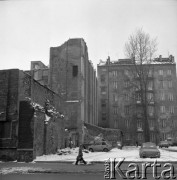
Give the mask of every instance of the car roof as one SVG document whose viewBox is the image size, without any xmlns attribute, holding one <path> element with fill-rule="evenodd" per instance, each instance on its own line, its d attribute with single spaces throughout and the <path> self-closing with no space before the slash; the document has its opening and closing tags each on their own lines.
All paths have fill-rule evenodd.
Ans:
<svg viewBox="0 0 177 180">
<path fill-rule="evenodd" d="M 143 144 L 143 145 L 148 144 L 155 145 L 155 143 L 150 142 L 146 142 L 144 143 Z"/>
</svg>

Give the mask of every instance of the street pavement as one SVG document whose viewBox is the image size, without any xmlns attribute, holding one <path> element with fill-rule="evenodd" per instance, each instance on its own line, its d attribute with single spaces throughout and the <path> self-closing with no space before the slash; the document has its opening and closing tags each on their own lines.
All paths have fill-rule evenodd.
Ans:
<svg viewBox="0 0 177 180">
<path fill-rule="evenodd" d="M 0 163 L 0 174 L 13 173 L 56 173 L 60 174 L 67 173 L 89 173 L 100 174 L 104 174 L 105 170 L 105 168 L 104 163 L 94 163 L 87 165 L 74 165 L 71 163 L 28 163 L 8 162 L 3 162 L 5 163 Z M 126 171 L 128 168 L 129 163 L 125 162 L 120 167 L 122 171 Z M 164 169 L 163 165 L 166 163 L 162 162 L 164 163 L 161 163 L 161 167 L 158 167 L 158 172 L 160 172 Z M 152 168 L 147 168 L 147 173 L 152 173 Z M 177 172 L 177 164 L 173 164 L 175 171 L 176 174 Z M 137 163 L 140 169 L 141 169 L 142 165 L 142 163 Z"/>
<path fill-rule="evenodd" d="M 0 174 L 0 179 L 3 180 L 91 180 L 103 180 L 105 179 L 103 175 L 104 174 L 98 174 L 100 173 L 94 174 L 76 174 L 55 174 L 52 173 L 48 174 L 13 174 L 1 176 Z M 148 174 L 147 177 L 148 180 L 154 180 L 154 179 L 151 174 Z M 121 180 L 123 179 L 121 177 L 117 175 L 116 178 L 116 179 Z"/>
</svg>

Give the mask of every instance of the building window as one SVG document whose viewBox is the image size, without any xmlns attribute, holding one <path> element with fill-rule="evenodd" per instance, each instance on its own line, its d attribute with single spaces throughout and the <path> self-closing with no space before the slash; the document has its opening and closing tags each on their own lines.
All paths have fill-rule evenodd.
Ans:
<svg viewBox="0 0 177 180">
<path fill-rule="evenodd" d="M 130 82 L 128 81 L 124 81 L 124 87 L 127 88 L 130 86 Z"/>
<path fill-rule="evenodd" d="M 168 69 L 167 71 L 167 75 L 171 75 L 172 74 L 171 69 Z"/>
<path fill-rule="evenodd" d="M 161 119 L 161 128 L 165 128 L 166 126 L 166 120 L 165 119 Z"/>
<path fill-rule="evenodd" d="M 128 101 L 130 100 L 130 96 L 129 93 L 125 93 L 125 100 Z"/>
<path fill-rule="evenodd" d="M 160 100 L 163 101 L 165 100 L 165 94 L 166 93 L 162 92 L 160 94 Z"/>
<path fill-rule="evenodd" d="M 102 114 L 102 121 L 106 121 L 106 113 L 104 111 Z"/>
<path fill-rule="evenodd" d="M 104 83 L 105 81 L 105 75 L 101 75 L 101 83 Z"/>
<path fill-rule="evenodd" d="M 168 93 L 168 99 L 169 101 L 173 101 L 173 94 L 172 93 Z"/>
<path fill-rule="evenodd" d="M 148 90 L 152 90 L 153 88 L 153 82 L 151 80 L 148 84 Z"/>
<path fill-rule="evenodd" d="M 129 106 L 125 106 L 124 109 L 124 113 L 125 115 L 129 115 L 130 111 L 129 113 L 130 110 L 130 107 Z"/>
<path fill-rule="evenodd" d="M 149 121 L 149 126 L 150 128 L 154 128 L 154 121 L 152 120 Z"/>
<path fill-rule="evenodd" d="M 113 101 L 116 102 L 118 101 L 118 97 L 117 94 L 113 94 Z"/>
<path fill-rule="evenodd" d="M 152 106 L 148 106 L 148 112 L 149 116 L 153 116 L 154 114 L 154 107 Z"/>
<path fill-rule="evenodd" d="M 78 74 L 78 66 L 74 65 L 73 68 L 73 77 L 76 77 Z"/>
<path fill-rule="evenodd" d="M 10 138 L 11 134 L 11 122 L 0 122 L 0 138 Z"/>
<path fill-rule="evenodd" d="M 174 114 L 174 106 L 169 106 L 169 113 Z"/>
<path fill-rule="evenodd" d="M 142 133 L 138 133 L 138 140 L 140 141 L 144 140 L 143 139 Z"/>
<path fill-rule="evenodd" d="M 114 77 L 117 77 L 117 71 L 114 71 L 112 72 Z"/>
<path fill-rule="evenodd" d="M 104 86 L 102 87 L 101 88 L 101 94 L 106 94 L 106 87 Z"/>
<path fill-rule="evenodd" d="M 114 119 L 114 127 L 117 128 L 118 128 L 118 123 L 117 119 Z"/>
<path fill-rule="evenodd" d="M 129 128 L 130 126 L 130 122 L 128 118 L 127 120 L 126 118 L 125 123 L 126 128 Z"/>
<path fill-rule="evenodd" d="M 149 102 L 154 102 L 153 94 L 152 93 L 148 93 L 147 96 L 147 100 L 148 98 Z"/>
<path fill-rule="evenodd" d="M 162 90 L 165 86 L 165 81 L 160 81 L 159 84 L 159 85 Z"/>
<path fill-rule="evenodd" d="M 141 94 L 139 93 L 137 93 L 137 101 L 141 102 Z"/>
<path fill-rule="evenodd" d="M 116 89 L 118 88 L 118 83 L 119 82 L 115 81 L 113 83 L 113 88 Z"/>
<path fill-rule="evenodd" d="M 102 98 L 101 103 L 102 108 L 106 108 L 106 101 L 107 100 L 103 99 Z"/>
<path fill-rule="evenodd" d="M 160 111 L 161 113 L 165 113 L 166 112 L 165 107 L 166 106 L 160 106 Z"/>
<path fill-rule="evenodd" d="M 148 77 L 152 77 L 153 74 L 151 68 L 148 73 Z"/>
<path fill-rule="evenodd" d="M 168 82 L 168 88 L 172 88 L 172 81 L 170 79 Z"/>
<path fill-rule="evenodd" d="M 101 70 L 104 72 L 108 71 L 104 68 Z"/>
<path fill-rule="evenodd" d="M 143 121 L 139 120 L 137 122 L 137 128 L 142 130 L 142 122 Z"/>
<path fill-rule="evenodd" d="M 129 70 L 124 70 L 124 75 L 129 76 Z"/>
<path fill-rule="evenodd" d="M 163 70 L 159 70 L 159 75 L 163 75 L 164 71 L 163 73 Z"/>
<path fill-rule="evenodd" d="M 118 107 L 113 107 L 113 114 L 118 114 L 119 110 Z"/>
</svg>

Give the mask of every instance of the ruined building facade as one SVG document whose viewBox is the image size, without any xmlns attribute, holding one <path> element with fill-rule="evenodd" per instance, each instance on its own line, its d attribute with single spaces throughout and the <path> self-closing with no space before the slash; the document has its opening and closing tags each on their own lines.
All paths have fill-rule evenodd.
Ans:
<svg viewBox="0 0 177 180">
<path fill-rule="evenodd" d="M 49 100 L 51 105 L 55 108 L 57 112 L 63 111 L 63 105 L 62 98 L 57 94 L 48 88 L 44 86 L 35 80 L 34 80 L 32 76 L 23 71 L 16 69 L 12 69 L 8 70 L 0 70 L 0 102 L 1 100 L 0 109 L 0 160 L 7 160 L 32 161 L 36 156 L 40 156 L 46 154 L 56 153 L 58 148 L 64 148 L 64 120 L 60 117 L 51 117 L 47 125 L 45 125 L 45 112 L 35 109 L 34 106 L 39 108 L 45 106 L 46 99 Z"/>
<path fill-rule="evenodd" d="M 142 106 L 141 101 L 141 97 L 138 96 L 138 87 L 133 86 L 134 81 L 137 86 L 139 85 L 137 83 L 138 77 L 133 76 L 135 75 L 135 71 L 133 63 L 133 59 L 120 59 L 117 61 L 111 61 L 110 58 L 105 62 L 100 63 L 97 67 L 98 79 L 98 106 L 99 122 L 99 126 L 107 128 L 116 128 L 121 129 L 123 133 L 124 143 L 128 145 L 135 144 L 136 140 L 140 143 L 144 141 L 143 136 L 144 129 L 143 124 L 141 110 Z M 150 134 L 150 140 L 157 143 L 161 140 L 165 140 L 169 137 L 177 137 L 177 98 L 176 94 L 177 90 L 176 67 L 173 55 L 167 58 L 162 58 L 160 55 L 159 58 L 154 59 L 153 63 L 149 65 L 144 64 L 143 66 L 147 66 L 149 69 L 147 88 L 147 99 L 149 99 L 149 103 L 147 104 L 148 118 L 148 122 Z"/>
<path fill-rule="evenodd" d="M 55 92 L 62 95 L 63 99 L 64 98 L 66 110 L 65 115 L 66 113 L 66 131 L 68 131 L 70 135 L 70 140 L 72 140 L 75 146 L 76 146 L 83 142 L 83 132 L 84 134 L 83 123 L 85 122 L 90 124 L 97 125 L 98 124 L 97 103 L 97 85 L 96 72 L 93 67 L 91 61 L 89 61 L 87 45 L 83 39 L 77 38 L 79 39 L 70 39 L 59 47 L 50 47 L 49 83 L 49 87 Z"/>
</svg>

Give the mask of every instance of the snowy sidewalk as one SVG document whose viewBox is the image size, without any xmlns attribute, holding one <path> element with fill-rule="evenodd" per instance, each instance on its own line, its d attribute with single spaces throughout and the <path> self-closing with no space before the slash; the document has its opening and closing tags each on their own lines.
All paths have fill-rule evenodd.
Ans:
<svg viewBox="0 0 177 180">
<path fill-rule="evenodd" d="M 124 147 L 122 150 L 115 148 L 108 152 L 94 152 L 84 153 L 83 151 L 83 156 L 86 161 L 89 162 L 104 162 L 110 158 L 114 158 L 118 159 L 121 158 L 125 158 L 125 161 L 130 162 L 150 162 L 156 160 L 153 158 L 145 158 L 143 159 L 139 157 L 139 148 L 135 147 L 131 146 L 133 147 L 126 146 L 128 147 Z M 45 155 L 37 157 L 34 161 L 35 162 L 74 162 L 76 159 L 78 152 L 78 148 L 77 148 L 69 150 L 71 151 L 70 154 L 62 155 L 53 154 L 51 155 Z M 171 152 L 164 149 L 159 149 L 161 154 L 161 157 L 156 159 L 158 160 L 156 161 L 167 162 L 177 162 L 177 152 Z"/>
</svg>

